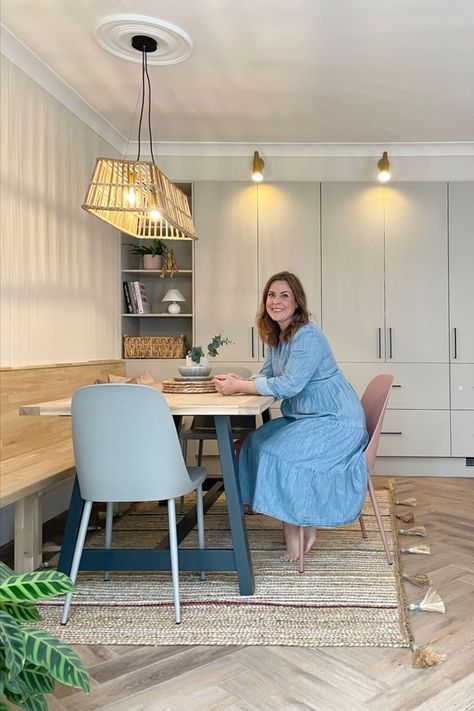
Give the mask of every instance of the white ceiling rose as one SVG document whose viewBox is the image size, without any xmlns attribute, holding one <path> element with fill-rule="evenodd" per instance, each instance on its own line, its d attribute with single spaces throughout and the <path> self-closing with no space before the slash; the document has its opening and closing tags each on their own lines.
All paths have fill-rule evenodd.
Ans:
<svg viewBox="0 0 474 711">
<path fill-rule="evenodd" d="M 129 61 L 141 63 L 141 54 L 132 47 L 131 40 L 134 35 L 144 35 L 154 38 L 157 43 L 157 50 L 147 56 L 148 65 L 166 65 L 180 63 L 189 57 L 193 49 L 193 43 L 191 38 L 184 30 L 173 24 L 160 19 L 141 15 L 117 14 L 102 18 L 96 27 L 95 35 L 98 42 L 102 47 L 113 54 Z"/>
</svg>

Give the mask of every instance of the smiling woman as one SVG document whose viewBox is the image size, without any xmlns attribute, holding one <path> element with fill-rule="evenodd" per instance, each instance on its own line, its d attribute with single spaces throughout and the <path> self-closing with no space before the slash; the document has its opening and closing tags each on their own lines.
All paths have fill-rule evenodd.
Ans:
<svg viewBox="0 0 474 711">
<path fill-rule="evenodd" d="M 271 277 L 265 286 L 257 320 L 260 337 L 269 346 L 263 368 L 253 381 L 244 381 L 232 373 L 215 377 L 216 389 L 225 395 L 241 392 L 255 392 L 282 400 L 282 417 L 266 423 L 246 439 L 240 453 L 239 474 L 243 502 L 251 505 L 254 511 L 282 520 L 287 550 L 281 559 L 292 563 L 299 559 L 298 526 L 305 526 L 305 553 L 315 544 L 315 527 L 331 527 L 348 523 L 358 518 L 364 501 L 367 484 L 367 468 L 364 450 L 367 440 L 364 414 L 358 397 L 339 369 L 326 338 L 316 324 L 309 321 L 305 292 L 299 279 L 292 273 L 284 271 Z"/>
</svg>

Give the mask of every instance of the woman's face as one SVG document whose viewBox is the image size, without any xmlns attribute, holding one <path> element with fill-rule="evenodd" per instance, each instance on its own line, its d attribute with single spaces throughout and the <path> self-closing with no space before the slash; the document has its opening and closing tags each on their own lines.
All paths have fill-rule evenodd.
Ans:
<svg viewBox="0 0 474 711">
<path fill-rule="evenodd" d="M 297 307 L 297 303 L 293 293 L 287 281 L 283 280 L 279 280 L 271 283 L 266 300 L 266 310 L 268 314 L 279 326 L 282 332 L 285 330 L 290 323 Z"/>
</svg>

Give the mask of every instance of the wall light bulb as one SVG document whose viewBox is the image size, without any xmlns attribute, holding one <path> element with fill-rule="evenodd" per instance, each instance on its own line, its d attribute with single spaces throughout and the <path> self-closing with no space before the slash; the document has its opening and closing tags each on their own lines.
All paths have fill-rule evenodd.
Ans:
<svg viewBox="0 0 474 711">
<path fill-rule="evenodd" d="M 161 213 L 156 209 L 152 209 L 149 214 L 150 218 L 153 220 L 157 220 L 161 219 Z"/>
</svg>

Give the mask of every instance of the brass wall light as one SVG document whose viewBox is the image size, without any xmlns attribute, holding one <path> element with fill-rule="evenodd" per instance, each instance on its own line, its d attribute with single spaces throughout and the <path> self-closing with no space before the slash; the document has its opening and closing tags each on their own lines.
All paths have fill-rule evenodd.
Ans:
<svg viewBox="0 0 474 711">
<path fill-rule="evenodd" d="M 255 151 L 254 154 L 252 168 L 252 180 L 257 183 L 261 182 L 263 179 L 263 172 L 264 162 L 259 155 L 258 151 Z"/>
<path fill-rule="evenodd" d="M 379 168 L 378 180 L 383 183 L 389 181 L 391 177 L 390 167 L 390 163 L 388 157 L 387 151 L 384 151 L 382 157 L 378 162 L 378 170 Z"/>
<path fill-rule="evenodd" d="M 138 133 L 138 153 L 136 161 L 98 157 L 82 208 L 120 230 L 139 239 L 155 239 L 160 238 L 177 240 L 198 239 L 192 219 L 186 195 L 163 174 L 155 164 L 152 141 L 151 124 L 151 85 L 148 73 L 147 54 L 156 51 L 157 43 L 154 38 L 143 35 L 134 35 L 131 41 L 132 47 L 142 54 L 141 110 Z M 151 161 L 140 160 L 141 146 L 141 129 L 144 110 L 145 94 L 145 76 L 148 84 L 148 124 Z"/>
</svg>

